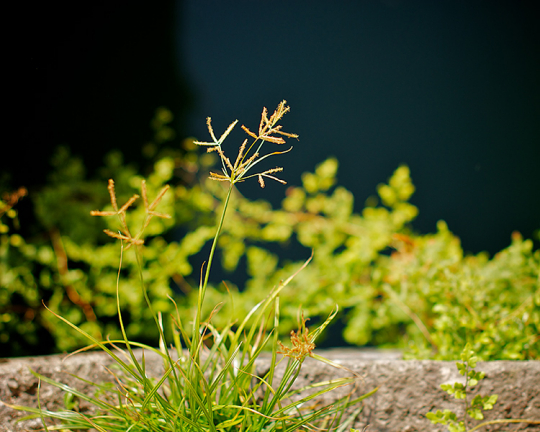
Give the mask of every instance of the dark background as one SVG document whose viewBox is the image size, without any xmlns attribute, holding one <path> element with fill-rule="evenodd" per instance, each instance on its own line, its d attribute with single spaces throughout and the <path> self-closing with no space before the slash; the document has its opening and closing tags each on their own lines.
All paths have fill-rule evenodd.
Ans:
<svg viewBox="0 0 540 432">
<path fill-rule="evenodd" d="M 95 2 L 58 7 L 37 3 L 11 15 L 17 29 L 8 45 L 10 78 L 4 82 L 8 111 L 6 132 L 14 135 L 4 141 L 0 175 L 10 187 L 24 185 L 32 189 L 44 183 L 54 147 L 67 144 L 84 159 L 90 173 L 101 164 L 105 152 L 116 147 L 124 151 L 127 161 L 141 162 L 141 147 L 153 135 L 149 124 L 157 106 L 168 106 L 175 114 L 178 139 L 192 134 L 206 141 L 205 117 L 211 115 L 218 134 L 234 119 L 256 129 L 263 105 L 272 110 L 284 98 L 293 108 L 284 121 L 284 130 L 301 135 L 292 152 L 280 158 L 288 184 L 300 185 L 300 174 L 333 154 L 340 162 L 339 183 L 355 193 L 357 211 L 402 162 L 409 165 L 417 191 L 412 200 L 421 212 L 412 225 L 420 232 L 434 232 L 437 219 L 445 219 L 468 252 L 488 251 L 492 254 L 510 244 L 510 233 L 516 229 L 529 239 L 540 226 L 540 79 L 540 49 L 539 18 L 535 2 L 507 1 L 402 1 L 396 0 L 334 1 L 321 0 L 289 2 L 170 0 L 157 2 Z M 262 196 L 277 204 L 284 194 L 282 185 L 268 185 Z M 253 198 L 262 195 L 256 184 L 241 184 L 242 192 Z M 228 142 L 233 155 L 237 141 Z"/>
</svg>

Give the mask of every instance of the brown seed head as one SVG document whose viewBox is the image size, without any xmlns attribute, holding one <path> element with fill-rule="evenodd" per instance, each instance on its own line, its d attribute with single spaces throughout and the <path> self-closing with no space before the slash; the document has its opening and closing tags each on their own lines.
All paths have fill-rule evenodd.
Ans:
<svg viewBox="0 0 540 432">
<path fill-rule="evenodd" d="M 315 345 L 311 339 L 308 328 L 305 326 L 306 320 L 302 314 L 300 327 L 297 332 L 291 330 L 290 337 L 292 348 L 288 348 L 278 341 L 280 348 L 279 354 L 301 361 L 307 356 L 311 355 L 312 351 L 315 349 Z"/>
</svg>

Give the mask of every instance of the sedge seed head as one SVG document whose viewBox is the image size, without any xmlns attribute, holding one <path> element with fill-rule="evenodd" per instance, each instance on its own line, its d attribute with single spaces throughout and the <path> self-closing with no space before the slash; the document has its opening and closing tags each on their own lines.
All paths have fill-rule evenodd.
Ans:
<svg viewBox="0 0 540 432">
<path fill-rule="evenodd" d="M 228 181 L 233 184 L 247 179 L 253 177 L 257 177 L 260 186 L 264 188 L 265 184 L 264 178 L 268 178 L 279 182 L 286 185 L 286 182 L 272 175 L 272 174 L 283 170 L 283 168 L 276 168 L 250 175 L 248 173 L 252 167 L 267 157 L 288 152 L 292 147 L 285 151 L 275 152 L 260 156 L 260 150 L 264 142 L 270 142 L 276 144 L 283 144 L 287 141 L 282 137 L 294 138 L 298 138 L 298 135 L 281 131 L 282 126 L 277 124 L 281 119 L 290 109 L 285 100 L 282 100 L 272 115 L 268 119 L 268 110 L 264 106 L 259 126 L 258 135 L 242 124 L 243 131 L 254 141 L 248 146 L 248 139 L 244 140 L 239 149 L 234 165 L 226 155 L 222 147 L 224 140 L 229 134 L 238 122 L 237 120 L 230 124 L 229 126 L 219 139 L 216 139 L 211 123 L 211 118 L 207 117 L 207 124 L 210 135 L 213 141 L 209 142 L 195 141 L 196 144 L 208 147 L 207 151 L 210 152 L 216 151 L 219 155 L 222 163 L 222 168 L 223 174 L 211 172 L 209 178 L 218 181 Z M 275 136 L 277 134 L 282 136 Z"/>
<path fill-rule="evenodd" d="M 141 245 L 145 242 L 140 238 L 144 230 L 148 225 L 153 216 L 164 218 L 170 218 L 171 216 L 167 214 L 157 212 L 154 210 L 160 202 L 169 188 L 168 184 L 162 188 L 153 202 L 149 204 L 147 193 L 146 182 L 142 179 L 141 189 L 146 216 L 143 225 L 135 237 L 132 236 L 128 227 L 126 219 L 126 215 L 127 209 L 140 197 L 135 193 L 119 210 L 115 193 L 114 182 L 111 178 L 108 183 L 108 188 L 112 207 L 116 211 L 106 211 L 94 210 L 89 213 L 93 216 L 117 216 L 120 222 L 121 227 L 121 231 L 117 232 L 107 229 L 103 231 L 111 237 L 125 241 L 129 244 L 126 249 L 133 245 Z"/>
</svg>

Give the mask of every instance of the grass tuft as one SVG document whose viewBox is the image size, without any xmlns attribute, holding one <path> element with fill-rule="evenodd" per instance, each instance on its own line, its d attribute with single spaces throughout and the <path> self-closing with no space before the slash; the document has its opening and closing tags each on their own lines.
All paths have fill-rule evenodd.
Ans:
<svg viewBox="0 0 540 432">
<path fill-rule="evenodd" d="M 273 175 L 283 171 L 281 167 L 250 173 L 257 164 L 268 157 L 288 152 L 292 149 L 262 153 L 264 143 L 285 145 L 285 138 L 299 138 L 296 134 L 284 132 L 278 123 L 290 109 L 283 100 L 270 117 L 264 107 L 257 134 L 242 126 L 249 138 L 243 141 L 233 164 L 222 148 L 225 140 L 239 121 L 233 122 L 217 140 L 209 117 L 207 123 L 212 142 L 194 142 L 217 152 L 221 160 L 222 174 L 210 173 L 210 179 L 229 183 L 206 267 L 202 266 L 197 305 L 191 323 L 183 321 L 173 299 L 176 311 L 170 320 L 173 341 L 166 340 L 162 315 L 154 311 L 147 292 L 142 272 L 143 233 L 153 217 L 168 218 L 168 215 L 155 211 L 169 186 L 162 189 L 151 204 L 148 200 L 145 181 L 140 185 L 146 216 L 136 235 L 131 235 L 126 211 L 140 198 L 136 193 L 120 208 L 117 202 L 113 179 L 108 185 L 113 211 L 91 211 L 92 216 L 117 216 L 120 223 L 120 231 L 105 230 L 106 234 L 121 241 L 119 270 L 117 280 L 117 310 L 122 336 L 119 340 L 100 340 L 59 315 L 55 316 L 91 341 L 86 349 L 100 348 L 115 362 L 110 371 L 113 381 L 107 384 L 85 382 L 95 388 L 95 395 L 90 395 L 32 371 L 40 381 L 57 387 L 68 395 L 90 403 L 95 409 L 95 414 L 87 415 L 72 409 L 55 412 L 44 409 L 16 406 L 10 407 L 29 412 L 28 418 L 41 417 L 45 429 L 66 431 L 85 430 L 134 432 L 145 431 L 239 431 L 251 431 L 342 430 L 352 422 L 352 417 L 344 418 L 346 410 L 374 393 L 377 389 L 356 398 L 352 396 L 359 378 L 351 371 L 351 376 L 312 384 L 299 389 L 295 384 L 306 356 L 338 368 L 344 368 L 314 353 L 317 338 L 336 315 L 337 307 L 323 324 L 311 332 L 306 326 L 307 318 L 300 314 L 298 331 L 291 331 L 291 348 L 285 346 L 278 338 L 280 292 L 309 264 L 311 257 L 293 274 L 274 288 L 240 320 L 231 319 L 221 329 L 214 326 L 211 319 L 219 313 L 220 305 L 216 305 L 209 316 L 203 316 L 203 305 L 215 251 L 235 184 L 256 177 L 261 187 L 265 187 L 264 178 L 286 183 Z M 124 327 L 120 305 L 119 287 L 123 255 L 133 245 L 139 267 L 141 288 L 160 335 L 157 348 L 131 341 Z M 162 358 L 164 373 L 160 378 L 149 377 L 146 372 L 145 353 L 152 352 Z M 329 392 L 342 386 L 350 386 L 351 390 L 331 403 L 320 405 L 319 398 Z M 270 365 L 266 373 L 260 373 L 256 362 L 264 351 L 270 352 Z M 142 348 L 142 360 L 136 357 L 133 347 Z M 357 408 L 352 415 L 357 415 L 362 409 Z"/>
</svg>

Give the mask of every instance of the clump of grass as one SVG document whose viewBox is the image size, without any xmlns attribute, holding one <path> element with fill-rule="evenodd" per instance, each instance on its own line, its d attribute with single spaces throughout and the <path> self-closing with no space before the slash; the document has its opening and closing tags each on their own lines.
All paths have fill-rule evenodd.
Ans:
<svg viewBox="0 0 540 432">
<path fill-rule="evenodd" d="M 91 343 L 86 349 L 98 347 L 111 357 L 119 370 L 114 376 L 116 386 L 96 384 L 96 395 L 87 394 L 34 372 L 39 379 L 92 404 L 98 413 L 88 416 L 73 410 L 53 412 L 42 409 L 17 406 L 13 408 L 30 412 L 29 418 L 41 417 L 45 430 L 151 431 L 293 431 L 305 429 L 330 430 L 344 430 L 352 420 L 343 418 L 345 410 L 374 393 L 377 389 L 353 399 L 353 390 L 331 403 L 321 406 L 314 403 L 318 397 L 336 388 L 356 383 L 358 378 L 351 370 L 352 376 L 312 384 L 301 389 L 293 387 L 307 356 L 342 369 L 339 365 L 314 353 L 316 339 L 337 313 L 337 307 L 323 324 L 310 332 L 302 314 L 297 332 L 291 332 L 291 348 L 278 340 L 279 310 L 279 294 L 290 283 L 296 273 L 270 290 L 266 298 L 240 320 L 231 320 L 222 329 L 212 325 L 212 317 L 220 312 L 217 304 L 208 317 L 203 315 L 203 306 L 216 246 L 223 225 L 232 191 L 236 183 L 256 177 L 261 187 L 265 187 L 265 178 L 285 183 L 274 175 L 283 169 L 279 167 L 255 173 L 250 172 L 258 163 L 273 155 L 285 153 L 292 149 L 261 154 L 265 142 L 280 145 L 285 143 L 285 138 L 299 138 L 294 134 L 283 132 L 278 122 L 290 109 L 283 100 L 270 117 L 264 108 L 257 133 L 242 125 L 249 138 L 242 143 L 233 165 L 222 147 L 225 139 L 236 125 L 235 120 L 217 140 L 209 117 L 207 123 L 212 142 L 196 142 L 219 154 L 223 173 L 210 173 L 211 179 L 230 183 L 227 192 L 206 267 L 202 269 L 197 304 L 191 324 L 183 322 L 178 311 L 171 319 L 173 341 L 169 346 L 164 334 L 162 317 L 152 309 L 141 272 L 141 288 L 160 335 L 159 348 L 130 341 L 124 327 L 117 288 L 117 310 L 123 339 L 100 341 L 60 316 L 58 318 L 89 339 Z M 140 197 L 134 194 L 122 207 L 117 204 L 114 183 L 111 179 L 108 186 L 113 211 L 92 211 L 93 216 L 117 216 L 120 223 L 120 232 L 105 230 L 106 234 L 121 241 L 120 268 L 124 251 L 133 246 L 141 270 L 142 263 L 143 232 L 153 217 L 168 217 L 155 211 L 167 190 L 165 186 L 150 205 L 144 180 L 141 187 L 146 217 L 136 235 L 132 235 L 127 222 L 127 210 Z M 165 373 L 159 378 L 147 377 L 144 356 L 144 350 L 154 352 L 162 358 Z M 257 374 L 256 361 L 264 350 L 270 348 L 270 366 L 264 374 Z M 142 362 L 135 357 L 134 347 L 143 348 Z M 48 425 L 47 419 L 57 420 L 54 425 Z M 119 352 L 124 352 L 127 360 L 123 360 Z M 309 264 L 308 259 L 297 273 Z"/>
</svg>

